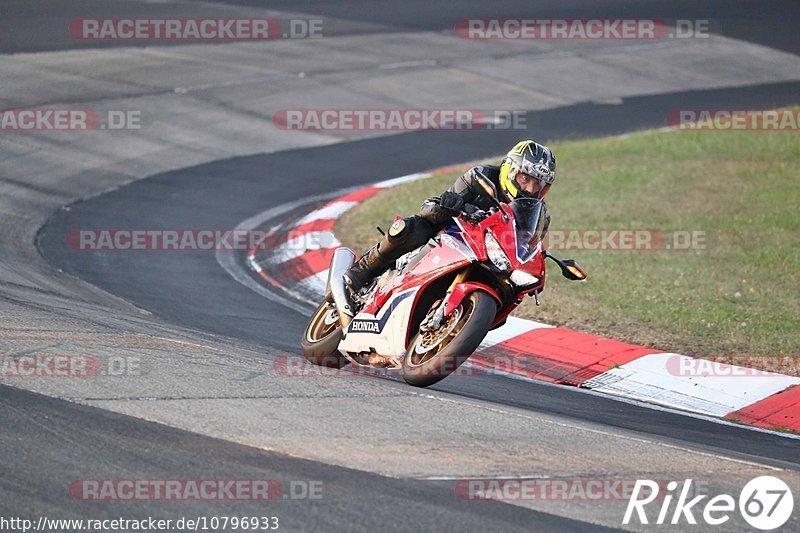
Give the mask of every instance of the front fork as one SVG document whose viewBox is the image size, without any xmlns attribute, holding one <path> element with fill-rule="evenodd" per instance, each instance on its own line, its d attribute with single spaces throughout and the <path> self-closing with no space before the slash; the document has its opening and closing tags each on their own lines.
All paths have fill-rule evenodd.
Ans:
<svg viewBox="0 0 800 533">
<path fill-rule="evenodd" d="M 420 327 L 420 331 L 433 331 L 441 327 L 442 321 L 458 308 L 464 298 L 474 291 L 479 290 L 486 292 L 496 299 L 499 305 L 502 305 L 502 299 L 494 289 L 483 283 L 471 281 L 467 281 L 470 271 L 470 267 L 467 267 L 456 275 L 455 279 L 451 283 L 444 297 L 439 303 L 435 305 L 425 318 Z"/>
<path fill-rule="evenodd" d="M 430 310 L 420 325 L 420 331 L 434 331 L 439 329 L 443 320 L 454 308 L 450 302 L 451 297 L 456 287 L 465 281 L 469 272 L 469 266 L 457 273 L 454 279 L 449 286 L 443 299 L 439 300 Z"/>
</svg>

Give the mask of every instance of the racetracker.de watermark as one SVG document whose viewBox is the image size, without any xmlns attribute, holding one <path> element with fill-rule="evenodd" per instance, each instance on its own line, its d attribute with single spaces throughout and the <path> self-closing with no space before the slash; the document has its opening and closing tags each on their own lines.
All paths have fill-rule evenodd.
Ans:
<svg viewBox="0 0 800 533">
<path fill-rule="evenodd" d="M 569 500 L 586 501 L 627 500 L 633 495 L 637 479 L 573 477 L 575 478 L 482 478 L 457 480 L 455 487 L 456 496 L 461 500 L 540 501 L 565 501 Z M 664 481 L 663 486 L 668 482 Z"/>
<path fill-rule="evenodd" d="M 167 251 L 208 251 L 225 250 L 248 251 L 273 240 L 269 231 L 253 230 L 183 229 L 94 229 L 88 230 L 76 229 L 68 232 L 66 238 L 67 244 L 70 249 L 78 251 L 146 251 L 150 250 Z"/>
<path fill-rule="evenodd" d="M 703 131 L 786 131 L 797 132 L 800 128 L 800 109 L 757 110 L 739 109 L 677 109 L 668 113 L 666 119 L 667 126 L 676 130 Z"/>
<path fill-rule="evenodd" d="M 397 369 L 377 366 L 349 365 L 339 369 L 336 365 L 338 356 L 330 356 L 330 366 L 321 365 L 312 363 L 302 356 L 298 355 L 285 355 L 276 357 L 273 363 L 273 373 L 278 376 L 292 378 L 352 378 L 366 375 L 384 377 L 397 375 Z M 466 377 L 479 376 L 494 373 L 491 369 L 471 364 L 460 364 L 452 359 L 439 367 L 424 371 L 431 376 Z M 513 360 L 509 358 L 509 365 L 513 364 Z"/>
<path fill-rule="evenodd" d="M 87 479 L 73 481 L 69 486 L 69 494 L 73 499 L 87 501 L 190 501 L 194 500 L 211 501 L 229 500 L 250 501 L 265 501 L 282 499 L 301 500 L 318 500 L 323 498 L 323 482 L 318 480 L 297 480 L 281 481 L 273 479 Z"/>
<path fill-rule="evenodd" d="M 320 109 L 280 109 L 273 116 L 273 121 L 277 128 L 284 130 L 341 131 L 405 131 L 428 130 L 477 130 L 496 129 L 500 130 L 523 129 L 527 128 L 527 116 L 524 112 L 512 110 L 495 110 L 487 111 L 475 109 L 346 109 Z"/>
<path fill-rule="evenodd" d="M 229 250 L 238 251 L 269 250 L 279 247 L 283 253 L 295 252 L 299 253 L 339 245 L 331 232 L 290 232 L 285 238 L 270 230 L 168 229 L 74 229 L 67 232 L 66 241 L 69 248 L 78 251 L 205 251 Z M 544 239 L 544 249 L 556 251 L 694 251 L 705 250 L 708 245 L 707 232 L 702 230 L 604 229 L 550 229 Z M 515 246 L 517 237 L 515 231 L 493 233 L 502 246 Z"/>
<path fill-rule="evenodd" d="M 618 251 L 705 250 L 707 246 L 707 236 L 705 230 L 676 230 L 666 231 L 650 229 L 559 229 L 550 229 L 545 237 L 543 245 L 544 249 L 555 251 Z M 509 233 L 508 238 L 517 238 Z"/>
<path fill-rule="evenodd" d="M 88 18 L 73 20 L 69 26 L 69 33 L 75 40 L 132 41 L 146 40 L 163 41 L 254 41 L 277 39 L 295 39 L 320 38 L 324 36 L 322 19 L 290 19 L 284 20 L 272 18 Z"/>
<path fill-rule="evenodd" d="M 800 375 L 800 356 L 754 356 L 727 358 L 723 361 L 719 361 L 712 358 L 696 359 L 681 355 L 673 355 L 666 359 L 665 366 L 670 375 L 682 377 L 715 377 L 736 378 L 755 377 L 774 378 L 776 374 L 791 375 Z"/>
<path fill-rule="evenodd" d="M 53 109 L 31 108 L 29 109 L 9 109 L 0 111 L 0 130 L 6 132 L 20 131 L 24 132 L 35 131 L 84 131 L 107 130 L 136 130 L 141 129 L 141 110 L 114 110 L 100 111 L 93 109 Z"/>
<path fill-rule="evenodd" d="M 63 355 L 30 353 L 22 355 L 0 355 L 0 378 L 88 378 L 102 376 L 120 377 L 141 375 L 141 361 L 138 357 L 124 356 L 99 357 L 88 355 Z"/>
<path fill-rule="evenodd" d="M 676 38 L 709 38 L 709 27 L 710 23 L 709 19 L 677 20 L 673 24 L 660 19 L 633 19 L 611 18 L 581 19 L 565 18 L 557 19 L 474 18 L 459 20 L 455 26 L 456 35 L 464 39 L 491 40 L 653 40 Z"/>
</svg>

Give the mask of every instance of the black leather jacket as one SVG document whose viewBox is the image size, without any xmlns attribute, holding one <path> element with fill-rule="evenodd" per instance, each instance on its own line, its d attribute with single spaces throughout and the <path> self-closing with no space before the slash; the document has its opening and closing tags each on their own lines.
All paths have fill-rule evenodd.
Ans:
<svg viewBox="0 0 800 533">
<path fill-rule="evenodd" d="M 483 210 L 488 210 L 496 205 L 484 191 L 483 187 L 477 182 L 476 174 L 480 174 L 489 180 L 494 188 L 494 196 L 502 202 L 508 203 L 512 200 L 507 196 L 500 185 L 499 175 L 501 166 L 487 165 L 473 167 L 457 179 L 448 191 L 457 193 L 462 197 L 465 203 L 473 205 Z M 440 208 L 438 204 L 439 197 L 433 197 L 424 202 L 419 215 L 437 228 L 448 223 L 453 215 L 450 211 Z"/>
<path fill-rule="evenodd" d="M 456 193 L 463 197 L 465 203 L 469 203 L 481 209 L 486 210 L 495 205 L 483 191 L 485 190 L 477 181 L 476 174 L 479 174 L 488 179 L 494 187 L 494 196 L 503 202 L 509 202 L 512 200 L 507 197 L 500 184 L 499 176 L 500 172 L 500 166 L 480 166 L 474 167 L 458 178 L 448 190 Z"/>
</svg>

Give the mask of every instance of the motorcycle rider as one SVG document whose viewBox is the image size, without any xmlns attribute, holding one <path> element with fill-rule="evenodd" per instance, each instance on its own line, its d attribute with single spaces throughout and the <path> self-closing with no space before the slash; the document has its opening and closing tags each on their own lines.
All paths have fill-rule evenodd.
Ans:
<svg viewBox="0 0 800 533">
<path fill-rule="evenodd" d="M 423 245 L 463 210 L 465 203 L 487 211 L 496 205 L 488 197 L 488 193 L 477 181 L 479 175 L 487 178 L 493 187 L 492 196 L 507 204 L 515 199 L 525 197 L 542 199 L 554 182 L 556 167 L 555 157 L 549 148 L 531 140 L 525 140 L 517 143 L 506 155 L 499 166 L 480 166 L 474 167 L 458 178 L 452 186 L 438 197 L 430 198 L 424 202 L 418 215 L 396 220 L 380 242 L 365 252 L 361 258 L 344 274 L 344 281 L 354 295 L 372 280 L 384 272 L 401 256 Z"/>
</svg>

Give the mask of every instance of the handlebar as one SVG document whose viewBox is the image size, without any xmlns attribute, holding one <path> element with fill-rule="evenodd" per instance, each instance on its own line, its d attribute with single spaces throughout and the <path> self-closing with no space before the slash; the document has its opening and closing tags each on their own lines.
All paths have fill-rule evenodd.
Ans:
<svg viewBox="0 0 800 533">
<path fill-rule="evenodd" d="M 471 223 L 476 224 L 480 222 L 489 216 L 493 213 L 493 209 L 486 211 L 479 208 L 471 204 L 465 203 L 462 209 L 461 213 L 461 217 Z"/>
</svg>

